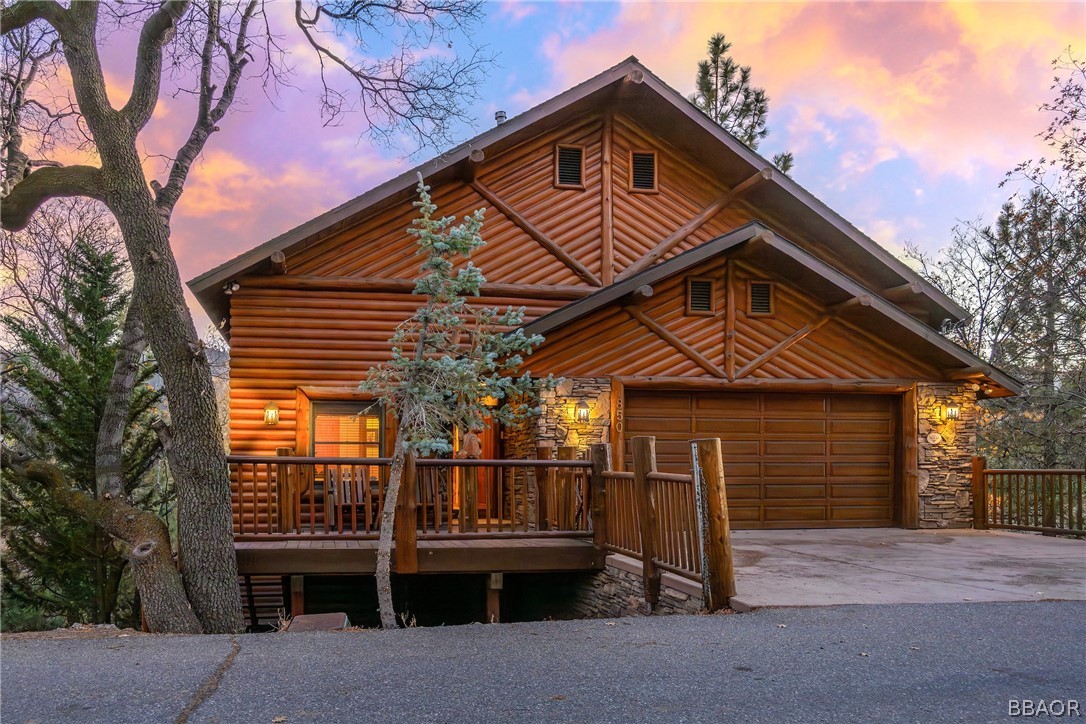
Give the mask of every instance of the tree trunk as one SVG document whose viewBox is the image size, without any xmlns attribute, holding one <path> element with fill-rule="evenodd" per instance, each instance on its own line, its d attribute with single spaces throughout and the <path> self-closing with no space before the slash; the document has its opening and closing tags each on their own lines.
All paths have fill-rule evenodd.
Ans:
<svg viewBox="0 0 1086 724">
<path fill-rule="evenodd" d="M 399 495 L 405 462 L 406 452 L 400 442 L 397 441 L 391 463 L 388 486 L 385 495 L 380 524 L 380 534 L 375 574 L 377 587 L 380 615 L 382 628 L 389 629 L 397 628 L 397 623 L 391 589 L 391 558 L 394 542 L 393 536 Z"/>
</svg>

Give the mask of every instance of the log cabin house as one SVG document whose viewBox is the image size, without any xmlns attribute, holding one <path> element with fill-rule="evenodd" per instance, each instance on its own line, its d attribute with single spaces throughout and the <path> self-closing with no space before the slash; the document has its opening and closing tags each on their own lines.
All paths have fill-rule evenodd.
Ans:
<svg viewBox="0 0 1086 724">
<path fill-rule="evenodd" d="M 379 459 L 388 454 L 396 423 L 356 389 L 368 367 L 389 358 L 389 335 L 419 304 L 411 293 L 418 263 L 409 226 L 417 172 L 424 176 L 443 215 L 461 216 L 486 207 L 485 245 L 472 259 L 488 278 L 479 304 L 526 306 L 530 330 L 547 338 L 525 367 L 535 374 L 565 378 L 543 401 L 543 415 L 518 430 L 487 430 L 481 440 L 484 459 L 538 459 L 540 445 L 554 445 L 578 459 L 590 443 L 610 442 L 617 471 L 627 465 L 631 436 L 655 435 L 661 472 L 687 473 L 687 440 L 721 437 L 732 524 L 736 528 L 895 526 L 958 527 L 971 525 L 969 478 L 978 399 L 1016 394 L 1020 383 L 949 341 L 939 330 L 966 314 L 946 295 L 726 132 L 632 57 L 560 95 L 190 281 L 188 286 L 230 342 L 230 432 L 239 563 L 243 576 L 292 576 L 296 608 L 303 575 L 373 571 L 373 508 L 381 502 Z M 582 571 L 603 565 L 583 522 L 546 520 L 523 486 L 503 487 L 501 469 L 481 467 L 452 473 L 418 468 L 418 572 Z M 477 496 L 450 493 L 470 475 L 478 475 Z M 522 481 L 540 471 L 527 466 L 508 478 Z M 578 476 L 577 463 L 566 459 L 558 473 Z M 482 540 L 493 519 L 504 536 Z"/>
</svg>

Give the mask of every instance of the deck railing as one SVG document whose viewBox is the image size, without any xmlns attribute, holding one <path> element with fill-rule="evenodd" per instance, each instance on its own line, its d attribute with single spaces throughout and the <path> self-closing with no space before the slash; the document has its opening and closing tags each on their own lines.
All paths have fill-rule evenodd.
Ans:
<svg viewBox="0 0 1086 724">
<path fill-rule="evenodd" d="M 1065 469 L 1043 470 L 987 469 L 985 457 L 976 457 L 973 461 L 973 483 L 975 527 L 980 528 L 1005 529 L 1038 532 L 1048 535 L 1071 535 L 1086 536 L 1086 471 Z"/>
<path fill-rule="evenodd" d="M 491 460 L 417 459 L 411 486 L 401 494 L 396 518 L 413 517 L 418 538 L 514 537 L 530 534 L 566 535 L 573 537 L 589 535 L 588 482 L 591 462 L 582 460 Z M 391 460 L 386 458 L 321 458 L 286 455 L 273 457 L 228 456 L 234 506 L 234 537 L 257 540 L 304 537 L 372 539 L 379 538 L 381 511 L 385 503 Z"/>
</svg>

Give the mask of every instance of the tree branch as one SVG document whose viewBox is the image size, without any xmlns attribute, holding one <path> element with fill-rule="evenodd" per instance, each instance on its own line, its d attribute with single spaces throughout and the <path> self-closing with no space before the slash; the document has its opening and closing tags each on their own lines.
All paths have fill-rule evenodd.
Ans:
<svg viewBox="0 0 1086 724">
<path fill-rule="evenodd" d="M 5 35 L 24 27 L 37 20 L 43 20 L 58 29 L 64 18 L 66 12 L 62 6 L 54 0 L 22 0 L 4 8 L 0 12 L 0 27 Z"/>
<path fill-rule="evenodd" d="M 134 306 L 130 305 L 126 315 L 124 328 L 118 348 L 106 403 L 100 421 L 95 453 L 96 483 L 99 499 L 122 499 L 124 495 L 123 446 L 130 408 L 133 388 L 139 376 L 139 362 L 146 343 L 143 326 Z"/>
<path fill-rule="evenodd" d="M 159 98 L 162 64 L 162 49 L 172 39 L 179 19 L 183 16 L 190 6 L 190 0 L 164 0 L 159 9 L 148 18 L 142 28 L 136 54 L 135 73 L 130 98 L 120 112 L 128 121 L 135 130 L 142 129 L 151 117 Z"/>
<path fill-rule="evenodd" d="M 100 185 L 101 168 L 79 165 L 64 167 L 44 167 L 30 174 L 15 185 L 0 208 L 0 226 L 9 231 L 17 231 L 25 228 L 34 212 L 47 200 L 58 197 L 84 196 L 102 200 L 103 194 Z"/>
</svg>

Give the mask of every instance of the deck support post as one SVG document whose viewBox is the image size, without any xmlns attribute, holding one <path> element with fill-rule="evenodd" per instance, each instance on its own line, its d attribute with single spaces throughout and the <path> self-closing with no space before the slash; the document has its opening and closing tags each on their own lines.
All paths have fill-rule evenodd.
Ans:
<svg viewBox="0 0 1086 724">
<path fill-rule="evenodd" d="M 537 529 L 541 531 L 551 530 L 550 521 L 549 499 L 550 493 L 554 488 L 553 474 L 556 468 L 540 467 L 535 469 L 536 489 L 536 507 Z M 553 443 L 540 443 L 537 447 L 537 460 L 551 460 L 553 456 Z"/>
<path fill-rule="evenodd" d="M 486 605 L 486 623 L 496 623 L 500 622 L 500 594 L 503 587 L 503 573 L 499 572 L 496 572 L 487 574 Z"/>
<path fill-rule="evenodd" d="M 398 574 L 410 574 L 418 572 L 417 528 L 417 490 L 418 484 L 416 460 L 414 453 L 408 453 L 405 458 L 402 480 L 397 503 L 398 509 L 395 520 L 395 569 Z"/>
<path fill-rule="evenodd" d="M 292 466 L 287 464 L 276 464 L 276 484 L 275 493 L 277 497 L 278 528 L 279 532 L 297 532 L 296 525 L 294 497 L 295 497 L 295 483 L 292 474 Z M 276 455 L 280 457 L 293 456 L 295 452 L 294 448 L 288 447 L 276 447 Z"/>
<path fill-rule="evenodd" d="M 986 458 L 982 456 L 973 456 L 972 461 L 972 484 L 974 528 L 978 530 L 987 529 L 988 514 L 987 509 L 987 496 L 984 472 L 986 468 Z"/>
<path fill-rule="evenodd" d="M 633 487 L 640 534 L 644 595 L 646 601 L 653 610 L 659 600 L 661 575 L 656 563 L 656 547 L 658 528 L 653 488 L 647 474 L 656 472 L 655 436 L 636 436 L 631 439 L 634 479 Z"/>
<path fill-rule="evenodd" d="M 558 468 L 557 473 L 555 518 L 558 530 L 574 530 L 579 507 L 575 488 L 573 472 L 568 468 Z M 558 460 L 576 460 L 577 448 L 574 446 L 558 446 Z"/>
<path fill-rule="evenodd" d="M 290 600 L 291 604 L 290 611 L 291 618 L 305 614 L 304 607 L 305 600 L 304 589 L 304 576 L 300 575 L 292 575 L 290 578 Z"/>
<path fill-rule="evenodd" d="M 593 533 L 593 541 L 597 548 L 602 550 L 606 540 L 606 509 L 605 500 L 606 490 L 603 474 L 612 469 L 612 460 L 611 445 L 604 443 L 599 443 L 590 445 L 592 467 L 589 482 L 589 492 L 590 515 Z"/>
<path fill-rule="evenodd" d="M 733 554 L 720 438 L 691 440 L 691 475 L 694 482 L 697 511 L 698 531 L 705 606 L 708 611 L 716 611 L 727 607 L 729 599 L 736 595 Z"/>
</svg>

